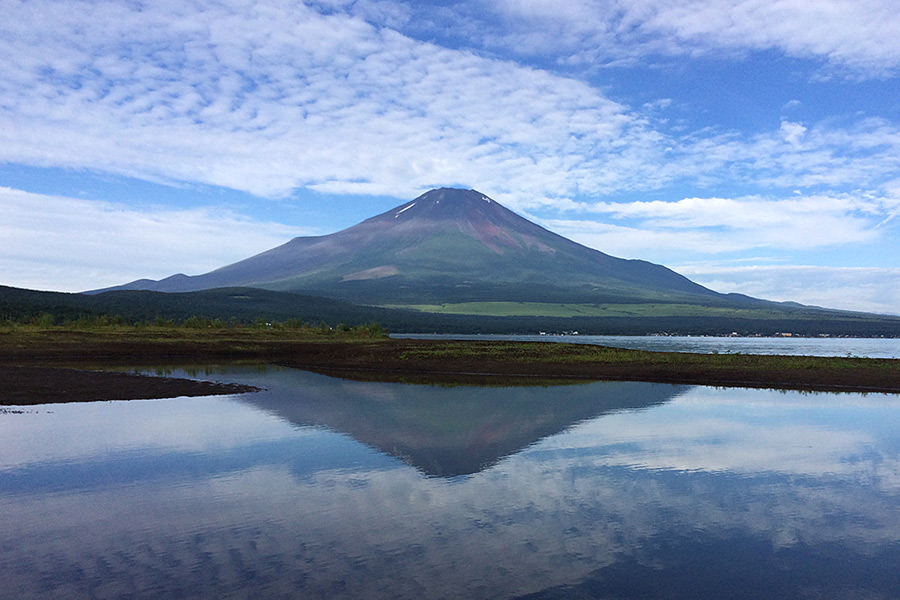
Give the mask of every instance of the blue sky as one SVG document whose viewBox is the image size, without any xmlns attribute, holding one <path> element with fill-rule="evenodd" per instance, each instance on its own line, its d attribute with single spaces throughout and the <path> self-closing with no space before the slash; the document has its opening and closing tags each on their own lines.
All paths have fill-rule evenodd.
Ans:
<svg viewBox="0 0 900 600">
<path fill-rule="evenodd" d="M 0 284 L 72 292 L 183 272 L 195 275 L 268 249 L 295 236 L 330 234 L 439 186 L 473 187 L 551 230 L 613 255 L 662 263 L 715 290 L 833 307 L 900 314 L 900 51 L 900 20 L 893 0 L 703 0 L 591 1 L 507 0 L 458 2 L 181 0 L 123 1 L 0 0 Z"/>
</svg>

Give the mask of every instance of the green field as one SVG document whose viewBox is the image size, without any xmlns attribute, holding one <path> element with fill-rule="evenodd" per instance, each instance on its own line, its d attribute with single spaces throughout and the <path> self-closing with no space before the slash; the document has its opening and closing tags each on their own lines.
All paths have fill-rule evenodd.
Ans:
<svg viewBox="0 0 900 600">
<path fill-rule="evenodd" d="M 466 302 L 456 303 L 404 305 L 394 305 L 385 308 L 400 308 L 429 313 L 503 317 L 697 317 L 723 317 L 749 319 L 785 318 L 787 311 L 754 308 L 748 309 L 669 303 L 619 304 L 579 304 L 557 303 L 515 302 Z M 790 318 L 803 318 L 803 314 L 798 311 L 791 311 Z"/>
</svg>

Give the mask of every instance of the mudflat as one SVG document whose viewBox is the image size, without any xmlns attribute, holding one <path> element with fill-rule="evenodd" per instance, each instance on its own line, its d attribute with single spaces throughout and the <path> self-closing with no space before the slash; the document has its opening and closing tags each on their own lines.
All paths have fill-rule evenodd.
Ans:
<svg viewBox="0 0 900 600">
<path fill-rule="evenodd" d="M 694 354 L 629 350 L 597 346 L 538 342 L 403 340 L 319 331 L 237 328 L 194 330 L 179 328 L 123 328 L 85 330 L 16 328 L 0 332 L 0 404 L 11 405 L 50 402 L 144 398 L 239 393 L 252 390 L 228 384 L 132 374 L 103 370 L 121 366 L 198 365 L 234 362 L 270 363 L 354 379 L 444 384 L 512 385 L 558 383 L 569 381 L 614 380 L 804 390 L 900 393 L 900 360 L 729 354 Z"/>
<path fill-rule="evenodd" d="M 0 366 L 0 405 L 27 405 L 70 402 L 146 399 L 245 393 L 258 390 L 252 386 L 169 377 L 159 377 L 132 373 L 40 366 Z"/>
</svg>

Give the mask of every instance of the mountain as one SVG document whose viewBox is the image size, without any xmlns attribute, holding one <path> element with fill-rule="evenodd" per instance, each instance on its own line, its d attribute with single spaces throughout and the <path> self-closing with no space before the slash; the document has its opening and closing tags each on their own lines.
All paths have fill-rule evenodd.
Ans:
<svg viewBox="0 0 900 600">
<path fill-rule="evenodd" d="M 339 232 L 324 236 L 296 238 L 281 246 L 199 276 L 175 275 L 159 281 L 139 280 L 114 289 L 180 292 L 238 286 L 317 295 L 370 304 L 389 305 L 499 301 L 519 302 L 602 303 L 669 302 L 720 304 L 748 303 L 750 298 L 721 295 L 697 284 L 667 268 L 641 260 L 625 260 L 591 249 L 551 232 L 509 210 L 478 191 L 442 188 L 430 191 L 409 202 Z"/>
<path fill-rule="evenodd" d="M 117 315 L 130 322 L 166 319 L 181 321 L 193 316 L 250 322 L 258 319 L 356 325 L 376 321 L 393 332 L 522 333 L 579 331 L 584 334 L 645 334 L 662 332 L 697 335 L 798 333 L 804 335 L 900 336 L 900 318 L 765 301 L 734 294 L 720 294 L 703 287 L 665 267 L 644 261 L 616 258 L 568 240 L 523 218 L 475 190 L 434 189 L 407 203 L 332 235 L 299 237 L 266 252 L 199 276 L 176 275 L 159 281 L 140 280 L 119 287 L 76 295 L 0 287 L 0 323 L 42 320 L 49 316 L 58 323 L 103 315 Z"/>
</svg>

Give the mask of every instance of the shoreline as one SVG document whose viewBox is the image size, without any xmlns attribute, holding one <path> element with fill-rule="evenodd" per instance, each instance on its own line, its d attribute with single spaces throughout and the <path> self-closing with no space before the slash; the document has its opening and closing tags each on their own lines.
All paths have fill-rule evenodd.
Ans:
<svg viewBox="0 0 900 600">
<path fill-rule="evenodd" d="M 541 342 L 475 341 L 316 336 L 301 332 L 242 329 L 202 331 L 180 330 L 150 331 L 129 329 L 120 331 L 85 331 L 59 330 L 0 333 L 0 406 L 74 401 L 155 398 L 253 392 L 231 384 L 104 371 L 116 367 L 192 366 L 213 363 L 266 363 L 358 380 L 391 381 L 445 385 L 543 385 L 608 380 L 832 392 L 900 393 L 900 359 L 885 359 L 729 354 L 696 354 L 632 350 L 580 344 L 548 344 Z"/>
</svg>

